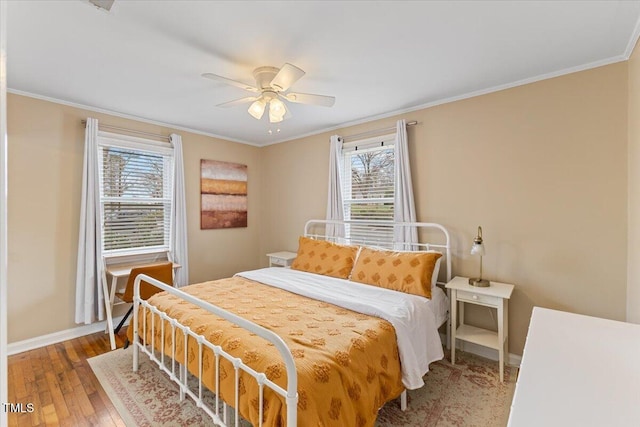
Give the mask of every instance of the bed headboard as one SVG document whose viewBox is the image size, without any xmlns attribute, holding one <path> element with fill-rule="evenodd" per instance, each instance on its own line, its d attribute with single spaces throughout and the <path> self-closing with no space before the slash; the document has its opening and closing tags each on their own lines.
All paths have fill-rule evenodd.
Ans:
<svg viewBox="0 0 640 427">
<path fill-rule="evenodd" d="M 381 227 L 380 222 L 376 221 L 350 220 L 341 221 L 333 220 L 309 220 L 305 225 L 303 236 L 320 240 L 325 240 L 341 244 L 348 244 L 393 250 L 412 251 L 420 251 L 435 250 L 442 253 L 444 259 L 440 265 L 446 268 L 441 268 L 437 284 L 444 285 L 452 279 L 451 269 L 451 253 L 450 238 L 448 230 L 440 224 L 419 222 L 405 223 L 393 223 L 393 228 L 387 226 Z M 393 229 L 402 228 L 416 227 L 419 243 L 414 244 L 395 241 Z M 352 236 L 349 238 L 343 237 L 346 235 Z"/>
</svg>

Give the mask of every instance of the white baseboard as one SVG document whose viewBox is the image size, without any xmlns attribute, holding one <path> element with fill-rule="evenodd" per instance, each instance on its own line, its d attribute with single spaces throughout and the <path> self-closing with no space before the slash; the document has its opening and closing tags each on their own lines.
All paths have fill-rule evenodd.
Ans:
<svg viewBox="0 0 640 427">
<path fill-rule="evenodd" d="M 474 343 L 458 341 L 456 347 L 456 349 L 470 353 L 493 360 L 498 361 L 499 359 L 499 355 L 497 350 L 482 346 Z M 511 353 L 508 353 L 505 363 L 510 366 L 520 367 L 522 356 Z M 440 335 L 443 345 L 446 345 L 446 335 L 441 333 Z"/>
<path fill-rule="evenodd" d="M 29 339 L 8 344 L 7 353 L 8 355 L 12 355 L 53 344 L 106 330 L 106 321 L 100 321 L 92 324 L 80 326 L 73 328 Z M 124 316 L 121 316 L 113 319 L 114 325 L 117 325 Z"/>
</svg>

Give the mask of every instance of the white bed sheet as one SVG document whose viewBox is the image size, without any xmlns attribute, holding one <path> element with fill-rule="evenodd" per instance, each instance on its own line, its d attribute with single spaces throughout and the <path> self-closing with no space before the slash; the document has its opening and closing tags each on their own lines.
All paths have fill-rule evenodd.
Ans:
<svg viewBox="0 0 640 427">
<path fill-rule="evenodd" d="M 442 345 L 437 328 L 446 320 L 447 298 L 442 289 L 434 289 L 433 300 L 418 296 L 354 282 L 285 268 L 271 267 L 262 269 L 243 272 L 236 274 L 245 278 L 362 313 L 379 317 L 388 321 L 394 326 L 398 342 L 399 355 L 401 360 L 403 385 L 408 389 L 417 389 L 424 385 L 423 377 L 429 370 L 429 364 L 444 357 Z"/>
<path fill-rule="evenodd" d="M 445 323 L 448 319 L 448 315 L 450 306 L 450 302 L 445 292 L 439 287 L 433 287 L 432 290 L 432 299 L 425 299 L 430 306 L 434 313 L 436 320 L 437 325 L 440 326 Z"/>
</svg>

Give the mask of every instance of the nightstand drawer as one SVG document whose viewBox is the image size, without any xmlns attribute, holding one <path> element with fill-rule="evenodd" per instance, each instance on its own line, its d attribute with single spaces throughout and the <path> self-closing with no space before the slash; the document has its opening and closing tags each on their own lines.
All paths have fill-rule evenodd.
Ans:
<svg viewBox="0 0 640 427">
<path fill-rule="evenodd" d="M 272 257 L 270 259 L 271 266 L 282 266 L 284 267 L 289 265 L 291 261 L 280 258 Z"/>
<path fill-rule="evenodd" d="M 494 307 L 498 307 L 498 305 L 502 302 L 501 298 L 477 293 L 458 290 L 457 293 L 457 300 L 469 302 L 478 304 L 482 304 Z"/>
</svg>

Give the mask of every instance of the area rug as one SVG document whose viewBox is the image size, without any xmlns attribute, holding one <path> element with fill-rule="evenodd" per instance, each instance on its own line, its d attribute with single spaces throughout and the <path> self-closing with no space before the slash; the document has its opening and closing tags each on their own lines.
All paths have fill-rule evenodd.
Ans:
<svg viewBox="0 0 640 427">
<path fill-rule="evenodd" d="M 380 410 L 376 427 L 404 426 L 417 427 L 433 426 L 437 427 L 458 426 L 499 427 L 506 426 L 515 386 L 516 368 L 505 367 L 505 382 L 500 384 L 497 362 L 463 352 L 457 352 L 455 366 L 446 360 L 435 362 L 425 377 L 425 387 L 408 392 L 408 410 L 404 412 L 399 409 L 399 400 L 389 402 Z M 127 426 L 209 426 L 214 424 L 209 417 L 188 398 L 181 402 L 178 398 L 178 387 L 142 354 L 140 368 L 136 374 L 132 372 L 132 352 L 130 348 L 126 350 L 121 349 L 88 359 L 89 364 Z M 245 421 L 242 426 L 250 426 Z M 210 395 L 208 401 L 214 401 Z"/>
</svg>

